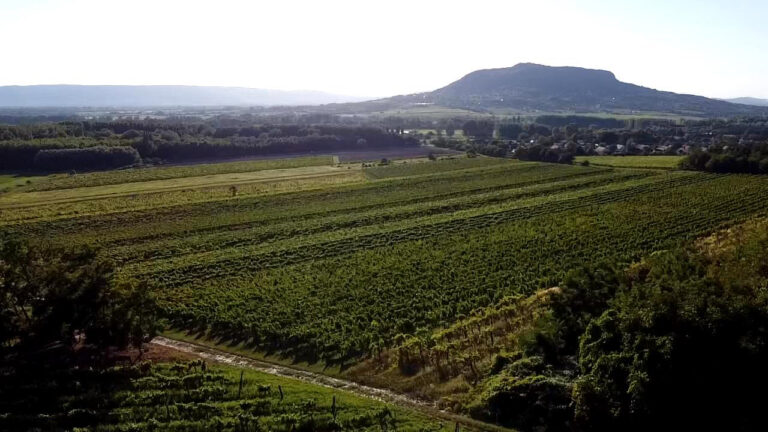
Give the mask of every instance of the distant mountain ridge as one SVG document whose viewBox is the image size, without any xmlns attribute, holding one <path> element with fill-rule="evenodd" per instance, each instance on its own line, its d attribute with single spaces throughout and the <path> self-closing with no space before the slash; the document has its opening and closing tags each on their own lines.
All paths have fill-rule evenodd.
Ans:
<svg viewBox="0 0 768 432">
<path fill-rule="evenodd" d="M 764 99 L 749 97 L 738 97 L 740 98 L 724 99 L 729 102 L 748 105 L 759 106 L 764 106 L 768 107 L 768 99 Z"/>
<path fill-rule="evenodd" d="M 593 113 L 598 112 L 654 112 L 701 116 L 768 115 L 768 109 L 761 108 L 698 96 L 661 91 L 619 81 L 610 71 L 568 67 L 554 67 L 522 62 L 514 67 L 475 71 L 444 87 L 430 92 L 401 96 L 364 103 L 378 106 L 417 104 L 431 104 L 448 107 L 476 110 L 502 111 L 507 110 L 528 111 Z"/>
<path fill-rule="evenodd" d="M 185 86 L 163 85 L 142 86 L 124 85 L 33 85 L 31 86 L 0 86 L 0 107 L 117 107 L 206 106 L 241 105 L 245 106 L 306 105 L 314 105 L 360 101 L 366 98 L 337 95 L 316 91 L 287 91 L 237 87 Z"/>
</svg>

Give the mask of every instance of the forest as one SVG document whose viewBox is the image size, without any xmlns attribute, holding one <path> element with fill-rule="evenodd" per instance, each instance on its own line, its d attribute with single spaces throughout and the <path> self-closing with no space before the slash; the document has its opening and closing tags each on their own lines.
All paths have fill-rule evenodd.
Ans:
<svg viewBox="0 0 768 432">
<path fill-rule="evenodd" d="M 85 121 L 40 125 L 0 126 L 0 169 L 51 172 L 108 169 L 137 165 L 143 162 L 165 162 L 196 161 L 262 156 L 319 153 L 330 153 L 338 151 L 361 151 L 369 149 L 413 147 L 419 145 L 415 139 L 375 127 L 319 126 L 286 125 L 274 126 L 213 127 L 203 123 L 138 121 L 134 122 L 89 122 Z"/>
</svg>

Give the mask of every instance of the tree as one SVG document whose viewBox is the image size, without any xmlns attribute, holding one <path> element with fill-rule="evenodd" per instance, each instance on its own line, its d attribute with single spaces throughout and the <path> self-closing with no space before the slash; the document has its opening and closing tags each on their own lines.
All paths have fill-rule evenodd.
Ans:
<svg viewBox="0 0 768 432">
<path fill-rule="evenodd" d="M 33 247 L 19 240 L 5 240 L 0 245 L 0 346 L 18 353 L 29 353 L 43 347 L 58 343 L 70 348 L 83 342 L 98 349 L 113 346 L 120 348 L 131 346 L 141 349 L 143 343 L 158 333 L 157 309 L 147 284 L 134 281 L 114 283 L 115 266 L 112 262 L 99 258 L 93 248 L 63 249 Z"/>
<path fill-rule="evenodd" d="M 152 134 L 148 132 L 144 132 L 141 141 L 132 144 L 132 147 L 136 149 L 141 157 L 145 158 L 153 156 L 157 150 L 157 147 L 154 141 Z"/>
<path fill-rule="evenodd" d="M 492 122 L 484 120 L 469 120 L 463 124 L 462 128 L 465 136 L 469 136 L 474 137 L 480 139 L 484 139 L 491 138 L 493 134 L 494 129 L 494 125 Z"/>
<path fill-rule="evenodd" d="M 746 283 L 745 269 L 766 268 L 763 245 L 755 251 L 745 250 L 736 254 L 732 264 L 720 260 L 714 266 L 703 257 L 685 250 L 656 255 L 635 271 L 633 278 L 611 303 L 611 307 L 588 325 L 580 341 L 579 362 L 583 375 L 574 383 L 575 418 L 585 430 L 637 430 L 729 430 L 758 431 L 768 429 L 768 420 L 762 411 L 768 399 L 764 390 L 768 384 L 768 345 L 768 300 L 765 295 L 763 282 L 753 285 Z M 739 274 L 732 281 L 718 275 Z M 737 272 L 728 267 L 734 263 L 739 266 Z"/>
<path fill-rule="evenodd" d="M 180 137 L 178 133 L 172 130 L 164 130 L 160 131 L 160 138 L 166 141 L 171 142 L 175 142 L 180 141 Z"/>
<path fill-rule="evenodd" d="M 507 123 L 499 125 L 499 136 L 504 139 L 517 139 L 519 135 L 523 132 L 523 128 L 519 124 L 513 123 Z"/>
</svg>

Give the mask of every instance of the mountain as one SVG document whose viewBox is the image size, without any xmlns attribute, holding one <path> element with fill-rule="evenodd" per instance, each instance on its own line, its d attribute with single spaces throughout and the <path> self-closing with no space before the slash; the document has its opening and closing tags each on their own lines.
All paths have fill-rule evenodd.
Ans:
<svg viewBox="0 0 768 432">
<path fill-rule="evenodd" d="M 724 99 L 729 102 L 741 104 L 757 106 L 768 106 L 768 99 L 762 99 L 750 97 L 738 97 L 740 98 Z"/>
<path fill-rule="evenodd" d="M 587 113 L 604 112 L 623 113 L 640 112 L 698 116 L 720 116 L 768 114 L 768 109 L 690 95 L 661 91 L 619 81 L 614 74 L 608 71 L 569 67 L 553 67 L 528 63 L 524 63 L 508 68 L 477 70 L 442 88 L 430 92 L 408 95 L 362 103 L 371 107 L 400 108 L 409 105 L 432 104 L 445 107 L 494 112 L 513 111 L 568 112 Z"/>
<path fill-rule="evenodd" d="M 0 86 L 0 107 L 138 107 L 161 106 L 203 106 L 248 105 L 270 106 L 279 105 L 313 105 L 359 101 L 366 98 L 344 96 L 312 91 L 286 91 L 236 87 L 182 86 L 168 86 L 162 85 L 150 86 L 96 85 L 33 85 L 31 86 Z"/>
</svg>

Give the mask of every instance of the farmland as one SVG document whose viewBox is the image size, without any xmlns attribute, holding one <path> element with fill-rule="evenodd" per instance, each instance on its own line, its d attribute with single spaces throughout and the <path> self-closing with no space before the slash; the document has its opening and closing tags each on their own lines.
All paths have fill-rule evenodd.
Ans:
<svg viewBox="0 0 768 432">
<path fill-rule="evenodd" d="M 121 184 L 193 177 L 210 176 L 222 174 L 249 173 L 267 170 L 284 169 L 329 165 L 333 163 L 333 158 L 329 156 L 317 156 L 315 157 L 301 157 L 286 159 L 274 159 L 250 160 L 210 164 L 185 165 L 148 168 L 136 168 L 111 171 L 98 171 L 76 174 L 54 174 L 30 184 L 24 191 L 42 191 Z"/>
<path fill-rule="evenodd" d="M 639 168 L 662 169 L 674 169 L 678 167 L 683 157 L 679 156 L 577 156 L 573 162 L 580 163 L 587 162 L 592 165 L 601 166 L 606 166 L 624 168 Z"/>
<path fill-rule="evenodd" d="M 4 390 L 14 389 L 15 394 L 26 394 L 29 398 L 0 399 L 0 409 L 4 430 L 88 430 L 99 431 L 188 430 L 282 431 L 301 430 L 330 431 L 342 429 L 348 430 L 375 431 L 390 428 L 405 431 L 435 431 L 440 429 L 440 423 L 425 415 L 356 396 L 347 392 L 318 386 L 251 370 L 220 365 L 206 366 L 198 362 L 187 362 L 112 368 L 100 371 L 76 370 L 50 377 L 55 383 L 48 386 L 47 394 L 40 396 L 28 391 L 25 383 L 6 380 Z"/>
<path fill-rule="evenodd" d="M 169 322 L 178 329 L 201 332 L 215 338 L 250 343 L 258 349 L 288 358 L 341 365 L 355 362 L 381 347 L 390 346 L 398 335 L 444 327 L 477 308 L 491 305 L 506 296 L 556 285 L 566 271 L 588 260 L 627 262 L 768 209 L 766 181 L 761 177 L 542 164 L 486 158 L 425 160 L 361 169 L 359 164 L 314 166 L 296 169 L 324 170 L 311 178 L 277 178 L 284 168 L 242 173 L 241 193 L 233 196 L 226 190 L 235 178 L 214 182 L 225 168 L 201 166 L 200 176 L 155 180 L 118 184 L 98 179 L 103 185 L 71 189 L 32 184 L 34 189 L 2 195 L 3 228 L 27 236 L 67 245 L 93 243 L 122 267 L 122 277 L 151 281 Z M 270 189 L 258 189 L 262 175 L 269 179 Z M 337 175 L 350 176 L 343 182 L 327 181 Z"/>
<path fill-rule="evenodd" d="M 498 326 L 527 310 L 537 310 L 538 299 L 571 271 L 592 263 L 629 264 L 660 250 L 669 249 L 768 212 L 768 178 L 752 175 L 727 175 L 673 170 L 669 158 L 611 158 L 604 164 L 550 164 L 483 157 L 442 156 L 434 160 L 420 158 L 368 164 L 339 162 L 329 157 L 154 168 L 35 178 L 0 196 L 0 230 L 55 246 L 96 245 L 100 255 L 118 263 L 120 280 L 140 280 L 150 283 L 167 325 L 167 335 L 252 352 L 254 356 L 413 393 L 464 413 L 467 409 L 442 399 L 468 392 L 474 375 L 465 372 L 465 366 L 490 368 L 495 355 L 515 343 L 482 351 L 473 344 L 489 334 L 466 335 L 481 315 L 483 325 Z M 445 383 L 436 375 L 405 383 L 393 362 L 403 363 L 402 356 L 444 359 L 452 364 Z M 386 374 L 373 373 L 382 363 L 392 366 Z M 422 351 L 420 340 L 438 342 Z M 534 325 L 524 320 L 518 325 L 525 329 Z"/>
</svg>

